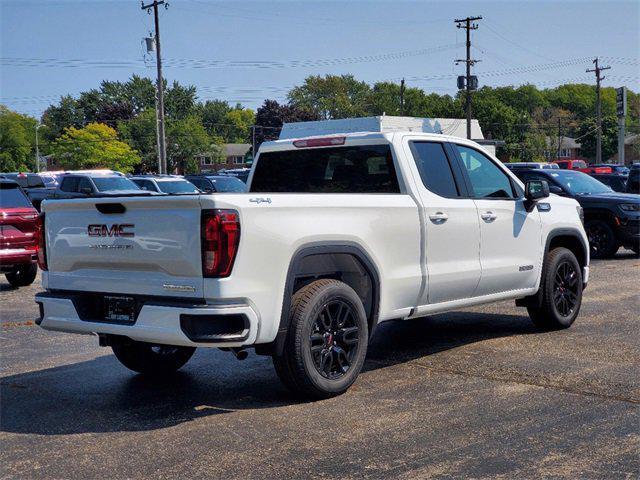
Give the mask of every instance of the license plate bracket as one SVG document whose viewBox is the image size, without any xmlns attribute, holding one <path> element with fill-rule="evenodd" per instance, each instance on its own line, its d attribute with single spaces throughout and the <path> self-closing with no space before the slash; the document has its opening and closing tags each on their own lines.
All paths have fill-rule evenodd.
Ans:
<svg viewBox="0 0 640 480">
<path fill-rule="evenodd" d="M 127 323 L 134 323 L 136 315 L 136 302 L 134 297 L 105 295 L 103 298 L 103 319 L 108 322 Z"/>
</svg>

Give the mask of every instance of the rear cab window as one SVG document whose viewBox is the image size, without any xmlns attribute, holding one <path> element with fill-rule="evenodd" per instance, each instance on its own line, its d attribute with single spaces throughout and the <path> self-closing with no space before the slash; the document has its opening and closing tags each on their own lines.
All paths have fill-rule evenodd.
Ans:
<svg viewBox="0 0 640 480">
<path fill-rule="evenodd" d="M 259 155 L 253 176 L 250 191 L 258 193 L 373 193 L 392 194 L 400 193 L 399 183 L 389 144 L 378 144 L 315 148 L 301 148 L 293 150 L 275 151 L 267 151 Z"/>
</svg>

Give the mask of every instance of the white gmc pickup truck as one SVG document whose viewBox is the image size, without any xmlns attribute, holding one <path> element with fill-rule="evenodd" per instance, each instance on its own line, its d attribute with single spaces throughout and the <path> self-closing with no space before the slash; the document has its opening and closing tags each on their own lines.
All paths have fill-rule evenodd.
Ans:
<svg viewBox="0 0 640 480">
<path fill-rule="evenodd" d="M 248 181 L 249 193 L 116 197 L 44 201 L 40 253 L 44 291 L 36 296 L 41 315 L 37 322 L 44 329 L 98 335 L 101 346 L 110 346 L 122 365 L 141 373 L 162 374 L 184 366 L 197 347 L 219 347 L 245 358 L 247 348 L 272 357 L 277 373 L 287 387 L 307 397 L 322 398 L 340 394 L 354 382 L 365 361 L 367 345 L 378 323 L 393 319 L 409 319 L 490 302 L 511 299 L 528 310 L 531 320 L 542 329 L 568 328 L 578 315 L 589 272 L 589 248 L 577 201 L 549 194 L 547 183 L 539 180 L 523 185 L 511 172 L 474 142 L 436 134 L 397 132 L 391 133 L 352 133 L 263 143 Z"/>
</svg>

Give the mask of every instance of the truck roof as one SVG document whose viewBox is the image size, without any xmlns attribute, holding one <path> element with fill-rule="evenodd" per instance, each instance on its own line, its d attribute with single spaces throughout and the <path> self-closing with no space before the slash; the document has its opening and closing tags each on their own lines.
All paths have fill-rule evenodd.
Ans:
<svg viewBox="0 0 640 480">
<path fill-rule="evenodd" d="M 281 139 L 277 140 L 264 142 L 260 146 L 260 152 L 269 151 L 285 150 L 290 149 L 297 142 L 313 140 L 319 140 L 335 138 L 344 138 L 344 144 L 363 143 L 371 142 L 373 143 L 392 142 L 393 136 L 407 134 L 433 141 L 450 141 L 454 142 L 475 144 L 475 142 L 456 136 L 442 134 L 440 133 L 430 133 L 405 130 L 406 131 L 399 130 L 392 132 L 373 132 L 371 131 L 335 133 L 323 135 L 314 135 L 303 137 Z M 332 145 L 316 145 L 320 148 Z M 339 147 L 339 144 L 334 145 Z"/>
</svg>

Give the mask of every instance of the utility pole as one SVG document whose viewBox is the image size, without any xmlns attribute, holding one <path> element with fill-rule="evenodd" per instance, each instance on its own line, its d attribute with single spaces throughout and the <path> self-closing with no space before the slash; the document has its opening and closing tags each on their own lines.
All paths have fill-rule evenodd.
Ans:
<svg viewBox="0 0 640 480">
<path fill-rule="evenodd" d="M 143 0 L 141 3 L 141 8 L 149 13 L 153 7 L 154 14 L 157 74 L 157 141 L 159 148 L 159 174 L 167 174 L 166 144 L 165 131 L 163 85 L 159 23 L 158 6 L 163 4 L 167 9 L 168 5 L 164 0 L 154 0 L 153 3 L 145 5 Z"/>
<path fill-rule="evenodd" d="M 625 155 L 624 146 L 625 134 L 626 112 L 627 95 L 625 86 L 616 89 L 616 102 L 618 122 L 618 164 L 625 165 Z"/>
<path fill-rule="evenodd" d="M 400 84 L 400 116 L 404 116 L 404 102 L 405 84 L 405 80 L 403 77 Z"/>
<path fill-rule="evenodd" d="M 559 160 L 560 158 L 561 149 L 562 141 L 561 118 L 559 117 L 558 117 L 558 140 L 557 151 L 556 160 Z"/>
<path fill-rule="evenodd" d="M 38 123 L 35 127 L 35 148 L 36 172 L 39 173 L 40 171 L 40 158 L 39 151 L 38 132 L 39 128 L 40 128 L 45 125 Z"/>
<path fill-rule="evenodd" d="M 456 64 L 464 62 L 466 65 L 466 83 L 465 87 L 466 91 L 465 105 L 467 121 L 467 138 L 471 140 L 471 91 L 477 89 L 477 78 L 474 80 L 475 84 L 472 86 L 471 73 L 471 66 L 480 61 L 471 59 L 471 41 L 470 36 L 471 30 L 475 30 L 478 29 L 478 25 L 472 22 L 483 19 L 481 15 L 476 17 L 468 17 L 464 19 L 455 19 L 453 22 L 457 24 L 457 28 L 464 28 L 466 31 L 466 60 L 456 60 Z"/>
<path fill-rule="evenodd" d="M 596 76 L 596 105 L 597 127 L 597 134 L 596 157 L 596 164 L 602 164 L 602 129 L 601 106 L 601 98 L 600 93 L 601 81 L 607 78 L 601 76 L 601 71 L 610 69 L 610 66 L 604 67 L 599 67 L 599 59 L 596 57 L 593 61 L 595 68 L 586 70 L 587 73 L 594 72 Z"/>
</svg>

